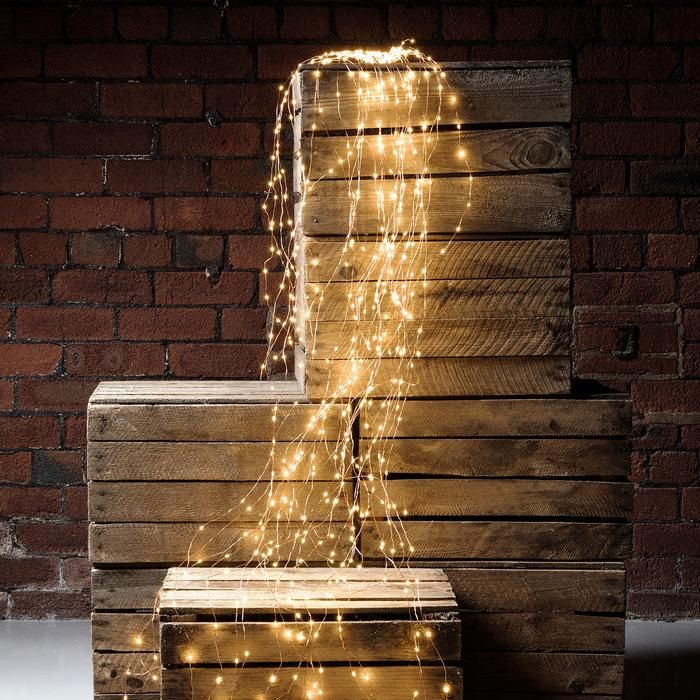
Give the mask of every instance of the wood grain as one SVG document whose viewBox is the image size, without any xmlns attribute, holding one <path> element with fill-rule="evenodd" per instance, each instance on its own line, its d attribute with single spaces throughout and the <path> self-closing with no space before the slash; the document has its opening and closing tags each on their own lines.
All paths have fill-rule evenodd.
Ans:
<svg viewBox="0 0 700 700">
<path fill-rule="evenodd" d="M 162 568 L 150 569 L 93 569 L 91 576 L 92 606 L 93 610 L 127 610 L 152 612 L 156 605 L 157 595 L 163 583 L 167 570 Z"/>
<path fill-rule="evenodd" d="M 95 652 L 93 656 L 93 676 L 94 692 L 99 693 L 118 693 L 131 695 L 133 693 L 158 693 L 160 689 L 160 659 L 153 659 L 153 652 L 120 653 L 105 653 Z"/>
<path fill-rule="evenodd" d="M 159 617 L 155 612 L 141 614 L 132 612 L 110 613 L 94 612 L 91 616 L 92 642 L 93 651 L 138 652 L 154 652 L 159 651 Z"/>
</svg>

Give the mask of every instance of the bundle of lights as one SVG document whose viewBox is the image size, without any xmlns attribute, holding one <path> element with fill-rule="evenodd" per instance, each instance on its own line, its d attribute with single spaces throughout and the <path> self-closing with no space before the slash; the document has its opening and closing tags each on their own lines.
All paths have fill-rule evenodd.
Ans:
<svg viewBox="0 0 700 700">
<path fill-rule="evenodd" d="M 253 553 L 248 565 L 277 568 L 326 564 L 335 569 L 312 596 L 329 602 L 327 610 L 304 609 L 291 581 L 285 590 L 272 578 L 269 584 L 281 620 L 293 609 L 294 622 L 274 621 L 270 638 L 280 646 L 280 658 L 288 661 L 290 644 L 304 651 L 298 673 L 283 678 L 282 669 L 270 675 L 261 697 L 282 697 L 298 682 L 305 698 L 330 698 L 323 685 L 323 668 L 316 653 L 329 632 L 320 625 L 332 614 L 334 632 L 343 639 L 342 602 L 334 597 L 347 579 L 346 569 L 363 566 L 359 540 L 365 524 L 377 516 L 388 526 L 371 557 L 384 559 L 386 568 L 402 566 L 404 590 L 413 596 L 416 619 L 414 650 L 418 663 L 425 648 L 435 653 L 433 631 L 420 625 L 420 584 L 408 565 L 413 550 L 401 522 L 404 506 L 391 500 L 389 485 L 392 440 L 399 427 L 405 397 L 420 379 L 417 372 L 431 260 L 426 252 L 431 193 L 430 157 L 439 142 L 441 115 L 447 110 L 459 131 L 458 98 L 452 94 L 440 65 L 406 42 L 387 51 L 341 51 L 324 53 L 300 64 L 279 90 L 268 193 L 261 209 L 271 236 L 270 257 L 262 271 L 266 284 L 264 299 L 270 305 L 269 349 L 261 370 L 264 378 L 276 379 L 292 374 L 295 345 L 303 341 L 308 359 L 314 358 L 318 314 L 331 281 L 300 288 L 304 264 L 329 270 L 327 278 L 349 282 L 343 324 L 336 337 L 344 358 L 340 373 L 329 360 L 324 398 L 312 410 L 306 428 L 292 441 L 276 438 L 289 413 L 279 404 L 273 409 L 269 460 L 258 481 L 230 510 L 239 526 L 242 512 L 250 523 L 213 557 L 209 549 L 234 523 L 201 523 L 199 537 L 191 544 L 189 565 L 236 561 L 242 543 Z M 302 221 L 306 200 L 320 181 L 340 178 L 347 186 L 348 212 L 338 261 L 302 260 Z M 356 125 L 346 134 L 333 167 L 314 168 L 313 141 L 323 128 L 323 115 L 333 110 Z M 298 161 L 296 183 L 285 163 L 284 146 L 299 126 L 301 99 L 298 88 L 303 73 L 304 82 L 315 86 L 313 103 L 303 105 L 315 115 L 305 149 L 292 153 Z M 353 439 L 354 423 L 372 411 L 372 436 L 359 455 Z M 363 696 L 371 680 L 348 648 L 348 672 Z M 446 698 L 453 690 L 446 682 L 413 689 L 408 698 Z M 243 640 L 239 656 L 217 661 L 241 667 L 254 661 Z M 371 236 L 357 232 L 356 220 L 370 212 L 377 228 Z M 467 154 L 459 144 L 454 157 L 465 167 Z M 218 675 L 211 693 L 225 689 L 225 676 Z M 381 371 L 383 360 L 391 360 L 391 376 Z M 153 674 L 153 668 L 141 668 L 140 675 Z M 325 476 L 332 464 L 334 482 Z M 460 233 L 461 218 L 450 235 Z M 404 123 L 396 124 L 396 114 L 404 115 Z M 336 100 L 328 102 L 329 84 Z M 197 649 L 187 658 L 196 662 Z M 384 116 L 392 125 L 382 126 Z"/>
</svg>

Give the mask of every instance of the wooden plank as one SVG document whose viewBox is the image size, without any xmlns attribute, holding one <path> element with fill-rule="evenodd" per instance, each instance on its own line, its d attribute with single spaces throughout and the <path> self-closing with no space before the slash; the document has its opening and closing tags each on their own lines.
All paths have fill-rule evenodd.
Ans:
<svg viewBox="0 0 700 700">
<path fill-rule="evenodd" d="M 496 650 L 519 651 L 570 652 L 582 651 L 595 652 L 624 652 L 624 618 L 581 614 L 532 612 L 528 613 L 476 613 L 468 612 L 461 615 L 464 651 L 483 651 Z"/>
<path fill-rule="evenodd" d="M 573 693 L 541 693 L 537 691 L 524 693 L 518 692 L 513 693 L 507 692 L 469 691 L 469 700 L 622 700 L 622 695 L 607 695 L 594 694 L 596 695 Z"/>
<path fill-rule="evenodd" d="M 417 279 L 443 280 L 548 277 L 568 276 L 570 269 L 570 245 L 567 239 L 537 239 L 476 241 L 458 240 L 443 242 L 430 241 L 407 243 L 396 242 L 391 248 L 384 244 L 372 241 L 359 242 L 351 247 L 343 240 L 327 240 L 304 237 L 307 282 L 311 283 L 338 282 L 385 279 L 389 276 L 392 280 Z"/>
<path fill-rule="evenodd" d="M 464 319 L 407 321 L 400 327 L 394 328 L 369 321 L 333 321 L 307 324 L 305 342 L 307 353 L 316 358 L 341 359 L 351 357 L 366 358 L 376 356 L 376 338 L 381 336 L 383 347 L 391 349 L 408 344 L 420 351 L 422 357 L 469 357 L 482 356 L 503 357 L 565 355 L 569 352 L 571 324 L 567 316 L 552 317 L 504 319 Z"/>
<path fill-rule="evenodd" d="M 595 694 L 618 694 L 622 693 L 623 671 L 623 656 L 607 654 L 584 654 L 515 652 L 511 653 L 483 652 L 471 652 L 464 655 L 464 668 L 470 670 L 465 690 L 501 691 L 570 693 Z"/>
<path fill-rule="evenodd" d="M 352 204 L 354 208 L 353 232 L 361 234 L 375 233 L 382 224 L 397 232 L 412 230 L 430 233 L 453 233 L 458 230 L 464 233 L 563 233 L 570 227 L 571 217 L 569 174 L 534 174 L 494 176 L 435 178 L 423 181 L 424 198 L 427 209 L 425 220 L 411 222 L 415 185 L 406 180 L 403 212 L 395 212 L 391 202 L 392 190 L 400 186 L 393 180 L 360 180 L 352 190 L 360 198 L 351 200 L 347 182 L 320 180 L 306 189 L 302 226 L 305 234 L 311 236 L 347 235 L 341 222 L 348 222 Z M 387 220 L 377 217 L 380 197 L 384 199 Z"/>
<path fill-rule="evenodd" d="M 571 167 L 569 130 L 560 126 L 537 126 L 516 128 L 446 131 L 440 133 L 417 131 L 413 133 L 364 135 L 358 140 L 355 136 L 303 137 L 300 144 L 302 162 L 310 166 L 309 179 L 372 176 L 376 174 L 392 177 L 397 171 L 405 175 L 428 172 L 434 174 L 567 169 Z"/>
<path fill-rule="evenodd" d="M 228 668 L 219 669 L 197 668 L 168 669 L 163 674 L 163 697 L 174 698 L 188 698 L 192 700 L 228 700 L 232 697 L 262 700 L 307 700 L 309 690 L 315 689 L 314 682 L 324 691 L 324 697 L 337 698 L 346 698 L 358 695 L 372 700 L 405 700 L 412 697 L 416 688 L 425 697 L 462 697 L 462 680 L 461 671 L 455 667 L 407 666 L 384 667 L 367 665 L 356 669 L 345 667 L 323 667 L 323 673 L 306 667 L 296 668 L 259 668 L 249 667 L 240 669 Z M 450 684 L 450 693 L 443 693 L 442 688 L 446 682 Z M 217 683 L 217 677 L 222 678 L 221 682 Z"/>
<path fill-rule="evenodd" d="M 565 398 L 549 399 L 543 398 L 526 399 L 503 399 L 406 401 L 402 408 L 401 419 L 398 429 L 390 431 L 385 409 L 380 401 L 374 401 L 365 412 L 362 437 L 372 437 L 384 434 L 409 437 L 448 437 L 589 436 L 594 437 L 627 436 L 631 429 L 631 406 L 628 398 L 579 399 Z"/>
<path fill-rule="evenodd" d="M 340 430 L 340 406 L 327 407 L 328 415 L 322 423 L 318 422 L 310 429 L 310 421 L 319 414 L 320 406 L 305 405 L 277 407 L 277 421 L 272 423 L 274 406 L 254 404 L 202 405 L 170 404 L 138 404 L 132 405 L 99 404 L 92 406 L 88 414 L 88 439 L 95 441 L 105 440 L 110 441 L 120 440 L 135 441 L 151 440 L 174 441 L 248 441 L 269 443 L 273 436 L 282 441 L 304 439 L 334 438 Z"/>
<path fill-rule="evenodd" d="M 412 295 L 413 301 L 409 308 L 416 320 L 429 319 L 502 319 L 562 316 L 569 318 L 570 281 L 568 277 L 548 278 L 520 278 L 477 280 L 446 280 L 422 282 L 406 282 L 401 290 L 390 285 L 379 301 L 375 301 L 376 285 L 359 286 L 353 283 L 331 283 L 319 288 L 317 295 L 312 286 L 307 285 L 306 319 L 311 323 L 326 321 L 374 321 L 386 313 L 390 320 L 389 329 L 400 319 L 391 297 L 392 289 L 407 299 Z"/>
<path fill-rule="evenodd" d="M 157 595 L 163 583 L 167 570 L 163 569 L 92 569 L 92 609 L 97 610 L 135 610 L 154 611 Z"/>
<path fill-rule="evenodd" d="M 414 397 L 461 396 L 486 396 L 550 394 L 568 393 L 570 386 L 570 363 L 568 357 L 516 357 L 419 358 L 411 361 L 413 368 L 410 375 L 405 361 L 390 358 L 381 360 L 375 369 L 367 363 L 357 371 L 355 386 L 367 386 L 370 382 L 369 377 L 372 372 L 373 395 L 380 396 L 396 394 L 397 386 L 394 380 L 397 376 L 405 380 L 402 394 Z M 311 399 L 321 399 L 336 391 L 338 395 L 347 396 L 358 391 L 347 385 L 350 374 L 349 360 L 311 360 L 306 363 L 306 392 Z"/>
<path fill-rule="evenodd" d="M 365 559 L 383 558 L 395 548 L 394 559 L 409 558 L 414 562 L 423 559 L 529 559 L 575 561 L 580 560 L 622 560 L 631 554 L 631 527 L 625 524 L 545 522 L 515 522 L 493 521 L 482 522 L 458 521 L 402 521 L 401 523 L 365 522 L 362 532 L 362 548 Z M 384 550 L 380 549 L 381 542 L 385 542 Z"/>
<path fill-rule="evenodd" d="M 162 662 L 164 666 L 204 662 L 210 664 L 227 663 L 247 650 L 256 662 L 286 663 L 306 662 L 347 662 L 351 659 L 356 662 L 415 662 L 417 654 L 423 662 L 452 661 L 460 659 L 461 651 L 460 624 L 456 621 L 375 621 L 344 621 L 340 627 L 337 622 L 318 622 L 310 628 L 308 623 L 287 623 L 271 628 L 270 622 L 220 622 L 215 625 L 210 623 L 164 623 L 161 628 Z M 430 640 L 424 636 L 427 630 L 431 634 Z"/>
<path fill-rule="evenodd" d="M 616 478 L 626 477 L 629 470 L 630 452 L 629 441 L 622 439 L 582 439 L 436 438 L 420 439 L 403 438 L 398 440 L 382 441 L 373 454 L 371 438 L 360 441 L 360 454 L 371 463 L 365 463 L 365 468 L 369 470 L 379 448 L 386 461 L 381 468 L 391 474 L 423 474 L 436 476 L 483 477 L 501 478 L 505 477 Z"/>
<path fill-rule="evenodd" d="M 93 651 L 138 652 L 159 651 L 159 618 L 157 613 L 137 613 L 129 611 L 117 613 L 91 613 L 92 647 Z"/>
<path fill-rule="evenodd" d="M 93 656 L 93 681 L 95 693 L 118 693 L 131 695 L 133 693 L 158 693 L 160 689 L 160 664 L 159 655 L 150 652 L 132 653 L 103 653 L 95 652 Z"/>
<path fill-rule="evenodd" d="M 502 66 L 496 69 L 481 68 L 473 65 L 468 67 L 445 68 L 445 88 L 441 94 L 430 80 L 423 82 L 434 89 L 415 89 L 415 100 L 401 100 L 397 106 L 394 99 L 387 103 L 376 101 L 383 108 L 373 110 L 373 114 L 366 119 L 366 128 L 375 128 L 379 120 L 384 128 L 406 126 L 415 120 L 416 126 L 424 121 L 431 123 L 439 113 L 442 125 L 455 124 L 527 122 L 533 123 L 568 122 L 571 117 L 571 72 L 568 66 Z M 301 97 L 304 106 L 301 116 L 303 131 L 309 131 L 315 122 L 318 130 L 351 130 L 357 128 L 359 104 L 366 103 L 366 98 L 358 96 L 357 90 L 360 86 L 377 90 L 376 78 L 370 75 L 367 81 L 357 72 L 335 72 L 324 69 L 319 76 L 307 71 L 302 74 Z M 451 105 L 451 95 L 457 96 L 457 104 Z M 320 107 L 323 111 L 314 113 L 313 106 Z M 442 95 L 447 98 L 441 107 Z M 317 89 L 319 98 L 315 99 Z"/>
<path fill-rule="evenodd" d="M 273 519 L 279 510 L 285 519 L 298 520 L 304 516 L 312 520 L 317 512 L 322 518 L 331 517 L 330 500 L 337 498 L 338 502 L 334 509 L 334 518 L 344 520 L 352 506 L 352 485 L 340 482 L 286 483 L 269 481 L 256 484 L 229 482 L 91 482 L 88 486 L 89 517 L 92 522 L 200 522 L 215 521 L 245 522 L 267 515 Z M 269 498 L 275 499 L 279 506 L 269 506 Z"/>
<path fill-rule="evenodd" d="M 160 692 L 152 693 L 129 692 L 128 697 L 132 700 L 161 700 Z M 96 693 L 94 696 L 94 700 L 124 700 L 124 693 Z"/>
<path fill-rule="evenodd" d="M 298 461 L 298 456 L 302 455 L 302 466 L 313 458 L 316 479 L 322 481 L 335 479 L 338 471 L 326 445 L 276 442 L 274 461 L 269 463 L 272 447 L 269 442 L 139 442 L 89 442 L 88 447 L 88 478 L 95 481 L 178 481 L 193 480 L 247 482 L 269 479 L 274 471 L 288 481 L 303 480 L 308 477 L 308 469 L 288 470 L 289 460 Z"/>
<path fill-rule="evenodd" d="M 361 509 L 376 517 L 386 516 L 409 517 L 504 517 L 612 519 L 627 519 L 631 517 L 633 485 L 613 482 L 588 482 L 548 479 L 544 480 L 510 479 L 397 479 L 399 480 L 365 481 L 360 490 Z"/>
</svg>

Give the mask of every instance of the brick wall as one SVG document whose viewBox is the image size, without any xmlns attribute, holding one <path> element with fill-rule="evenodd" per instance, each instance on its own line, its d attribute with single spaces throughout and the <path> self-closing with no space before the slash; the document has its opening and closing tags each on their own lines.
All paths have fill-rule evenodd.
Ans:
<svg viewBox="0 0 700 700">
<path fill-rule="evenodd" d="M 77 1 L 0 3 L 0 378 L 0 609 L 10 617 L 85 616 L 88 608 L 84 474 L 85 403 L 100 379 L 134 377 L 254 377 L 263 352 L 264 309 L 259 305 L 258 272 L 268 240 L 259 227 L 256 204 L 267 176 L 266 154 L 278 83 L 298 61 L 331 46 L 380 45 L 412 35 L 438 59 L 570 58 L 573 62 L 576 226 L 572 242 L 576 331 L 574 372 L 583 388 L 611 387 L 632 392 L 637 420 L 633 473 L 637 483 L 635 557 L 630 563 L 630 613 L 645 617 L 700 616 L 700 274 L 697 261 L 700 220 L 700 19 L 698 4 L 677 2 L 388 3 L 384 2 L 283 3 L 195 2 Z"/>
</svg>

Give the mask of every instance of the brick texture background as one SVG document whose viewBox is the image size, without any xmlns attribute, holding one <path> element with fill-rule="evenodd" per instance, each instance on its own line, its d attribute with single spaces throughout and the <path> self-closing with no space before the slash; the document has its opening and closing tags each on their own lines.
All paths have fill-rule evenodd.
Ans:
<svg viewBox="0 0 700 700">
<path fill-rule="evenodd" d="M 632 392 L 636 421 L 632 474 L 636 484 L 634 556 L 629 565 L 629 611 L 637 617 L 700 616 L 700 270 L 697 257 L 700 226 L 700 7 L 695 2 L 649 1 L 411 3 L 365 2 L 129 2 L 73 0 L 64 3 L 0 2 L 0 558 L 0 613 L 12 618 L 87 616 L 89 593 L 84 466 L 86 400 L 99 379 L 135 377 L 255 377 L 263 351 L 265 310 L 261 307 L 258 274 L 268 244 L 256 212 L 263 184 L 278 82 L 301 60 L 328 47 L 386 44 L 412 36 L 439 60 L 571 58 L 574 72 L 574 228 L 575 377 L 580 388 L 612 388 Z"/>
</svg>

